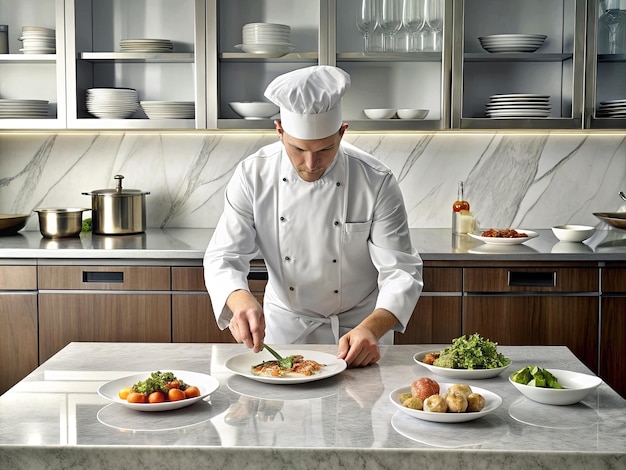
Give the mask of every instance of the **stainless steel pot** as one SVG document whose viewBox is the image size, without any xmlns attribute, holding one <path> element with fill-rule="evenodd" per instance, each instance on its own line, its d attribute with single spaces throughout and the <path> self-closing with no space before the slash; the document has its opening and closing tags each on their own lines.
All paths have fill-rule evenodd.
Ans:
<svg viewBox="0 0 626 470">
<path fill-rule="evenodd" d="M 78 208 L 43 208 L 41 209 L 34 209 L 34 212 L 38 212 L 40 231 L 44 238 L 57 238 L 76 237 L 80 235 L 82 228 L 82 213 L 90 209 Z"/>
<path fill-rule="evenodd" d="M 82 193 L 92 197 L 92 230 L 94 234 L 109 235 L 120 235 L 140 233 L 144 232 L 146 227 L 145 195 L 151 193 L 139 190 L 122 188 L 123 175 L 115 175 L 114 177 L 117 181 L 115 189 L 105 189 Z"/>
</svg>

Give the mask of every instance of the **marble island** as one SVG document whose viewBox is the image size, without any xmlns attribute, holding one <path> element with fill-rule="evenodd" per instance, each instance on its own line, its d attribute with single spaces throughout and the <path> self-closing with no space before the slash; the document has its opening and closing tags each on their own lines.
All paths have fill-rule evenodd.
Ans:
<svg viewBox="0 0 626 470">
<path fill-rule="evenodd" d="M 185 228 L 173 229 L 153 229 L 141 234 L 118 236 L 104 236 L 87 233 L 76 238 L 48 239 L 42 237 L 39 231 L 22 231 L 13 236 L 0 237 L 0 259 L 33 259 L 50 260 L 63 258 L 72 259 L 110 259 L 168 261 L 195 260 L 200 263 L 213 232 L 212 229 Z M 598 229 L 591 238 L 581 243 L 560 242 L 549 229 L 529 229 L 537 232 L 539 236 L 520 245 L 508 246 L 486 245 L 467 236 L 453 236 L 449 228 L 427 228 L 423 229 L 411 229 L 412 240 L 424 260 L 467 260 L 548 261 L 552 260 L 567 261 L 626 261 L 626 231 L 615 229 Z"/>
<path fill-rule="evenodd" d="M 225 360 L 248 350 L 243 345 L 227 344 L 71 343 L 0 397 L 0 468 L 229 468 L 280 469 L 357 468 L 385 469 L 486 468 L 526 469 L 530 468 L 615 469 L 626 466 L 626 401 L 604 383 L 579 404 L 567 406 L 540 405 L 522 396 L 507 380 L 508 372 L 494 378 L 466 382 L 499 395 L 504 401 L 493 413 L 468 423 L 444 424 L 422 421 L 402 413 L 390 402 L 389 394 L 399 387 L 407 386 L 416 378 L 426 375 L 443 384 L 451 380 L 433 374 L 413 361 L 413 355 L 420 350 L 439 350 L 444 345 L 397 345 L 384 347 L 379 364 L 361 369 L 350 369 L 326 379 L 299 385 L 263 384 L 235 374 L 225 367 Z M 107 381 L 139 372 L 165 369 L 200 372 L 218 379 L 220 386 L 207 400 L 179 410 L 151 413 L 135 411 L 100 397 L 96 390 Z M 591 373 L 566 347 L 501 347 L 500 351 L 512 360 L 509 372 L 530 364 Z M 301 345 L 302 349 L 336 354 L 336 345 Z"/>
</svg>

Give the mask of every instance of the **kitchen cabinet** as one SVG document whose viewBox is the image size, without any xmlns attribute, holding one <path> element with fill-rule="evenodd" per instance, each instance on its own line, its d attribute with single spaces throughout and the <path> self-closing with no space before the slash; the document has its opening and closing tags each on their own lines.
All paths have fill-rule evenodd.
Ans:
<svg viewBox="0 0 626 470">
<path fill-rule="evenodd" d="M 574 265 L 555 265 L 530 263 L 504 265 L 464 267 L 463 334 L 471 334 L 476 332 L 502 345 L 565 345 L 594 372 L 598 372 L 599 284 L 598 268 L 592 264 L 578 263 Z"/>
<path fill-rule="evenodd" d="M 507 128 L 523 128 L 534 129 L 545 128 L 582 129 L 583 94 L 585 71 L 584 59 L 586 15 L 585 0 L 526 0 L 522 2 L 504 2 L 500 0 L 464 0 L 455 2 L 452 95 L 452 128 L 480 129 Z M 536 94 L 548 96 L 551 108 L 549 117 L 499 119 L 485 117 L 485 107 L 490 101 L 491 95 Z M 489 34 L 542 34 L 547 36 L 543 45 L 535 52 L 490 53 L 483 49 L 478 38 Z"/>
<path fill-rule="evenodd" d="M 64 0 L 19 0 L 0 0 L 0 23 L 8 26 L 8 54 L 0 54 L 0 98 L 4 100 L 42 100 L 48 102 L 48 112 L 46 117 L 31 117 L 33 109 L 22 109 L 24 117 L 17 118 L 6 112 L 6 108 L 0 109 L 0 129 L 64 129 L 66 125 L 66 94 L 65 90 L 66 78 L 65 70 L 66 56 L 64 18 Z M 55 53 L 35 53 L 25 52 L 21 39 L 23 26 L 43 27 L 55 30 Z"/>
<path fill-rule="evenodd" d="M 626 74 L 626 1 L 620 0 L 588 0 L 587 61 L 586 70 L 587 74 L 585 98 L 585 126 L 594 129 L 626 129 L 626 82 L 624 78 Z"/>
<path fill-rule="evenodd" d="M 39 360 L 43 362 L 72 341 L 160 342 L 170 342 L 172 326 L 171 315 L 170 266 L 124 266 L 48 265 L 38 267 L 39 306 Z"/>
<path fill-rule="evenodd" d="M 206 41 L 206 13 L 204 0 L 181 0 L 174 2 L 167 0 L 66 0 L 67 44 L 67 84 L 67 99 L 68 127 L 75 129 L 171 129 L 206 128 Z M 86 106 L 86 92 L 88 88 L 132 88 L 137 90 L 138 100 L 193 102 L 195 106 L 195 119 L 148 119 L 140 106 L 129 119 L 99 119 L 88 113 Z M 151 50 L 121 51 L 120 41 L 126 39 L 165 39 L 172 42 L 173 48 L 170 52 L 155 52 Z"/>
<path fill-rule="evenodd" d="M 229 329 L 220 330 L 216 323 L 213 309 L 204 282 L 203 267 L 172 267 L 172 342 L 181 342 L 228 343 L 235 342 Z M 265 288 L 267 281 L 267 273 L 253 269 L 249 276 L 249 284 L 250 290 L 262 306 Z"/>
<path fill-rule="evenodd" d="M 38 352 L 37 290 L 36 265 L 1 265 L 0 270 L 0 329 L 0 395 L 5 392 L 38 366 Z"/>
<path fill-rule="evenodd" d="M 462 268 L 434 262 L 424 262 L 423 272 L 424 288 L 404 333 L 395 333 L 394 344 L 423 344 L 450 343 L 452 339 L 459 337 L 462 331 L 461 322 L 462 296 Z"/>
<path fill-rule="evenodd" d="M 601 286 L 602 290 L 600 336 L 600 375 L 606 383 L 619 393 L 622 397 L 626 398 L 626 378 L 624 372 L 623 359 L 626 355 L 626 265 L 622 263 L 608 263 L 601 270 Z"/>
</svg>

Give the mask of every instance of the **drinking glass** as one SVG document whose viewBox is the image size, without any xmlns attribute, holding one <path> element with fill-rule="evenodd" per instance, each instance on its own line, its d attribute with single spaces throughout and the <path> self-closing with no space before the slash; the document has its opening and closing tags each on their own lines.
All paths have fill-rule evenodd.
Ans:
<svg viewBox="0 0 626 470">
<path fill-rule="evenodd" d="M 598 51 L 601 53 L 616 54 L 620 54 L 626 52 L 626 37 L 624 33 L 626 30 L 626 10 L 620 10 L 620 1 L 608 0 L 605 2 L 600 2 L 600 5 L 602 14 L 599 18 L 599 25 L 605 27 L 608 32 L 608 43 L 605 47 L 604 43 L 599 49 L 606 49 Z M 599 45 L 602 43 L 599 39 Z"/>
<path fill-rule="evenodd" d="M 437 51 L 441 50 L 441 34 L 443 27 L 443 0 L 424 0 L 425 27 L 430 33 L 433 51 Z"/>
<path fill-rule="evenodd" d="M 409 46 L 408 50 L 412 52 L 422 51 L 423 47 L 423 43 L 418 42 L 419 34 L 425 28 L 424 5 L 424 0 L 404 0 L 402 14 L 402 23 L 409 35 Z"/>
<path fill-rule="evenodd" d="M 360 0 L 356 14 L 356 25 L 364 40 L 364 51 L 366 52 L 370 51 L 370 47 L 369 40 L 377 25 L 378 20 L 377 19 L 376 0 Z"/>
<path fill-rule="evenodd" d="M 379 16 L 379 24 L 385 36 L 385 44 L 384 49 L 386 52 L 390 52 L 394 50 L 394 37 L 400 29 L 402 25 L 402 0 L 379 0 L 380 7 Z"/>
</svg>

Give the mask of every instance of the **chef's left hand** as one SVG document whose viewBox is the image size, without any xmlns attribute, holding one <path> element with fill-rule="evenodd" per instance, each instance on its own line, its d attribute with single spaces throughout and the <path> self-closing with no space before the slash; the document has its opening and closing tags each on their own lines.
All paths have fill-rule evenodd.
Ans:
<svg viewBox="0 0 626 470">
<path fill-rule="evenodd" d="M 341 359 L 345 359 L 350 368 L 367 366 L 376 363 L 380 358 L 380 350 L 378 345 L 378 341 L 383 335 L 397 324 L 398 320 L 391 312 L 385 309 L 380 308 L 375 310 L 358 325 L 344 336 L 340 338 L 337 357 Z"/>
<path fill-rule="evenodd" d="M 366 328 L 358 326 L 340 338 L 337 357 L 341 359 L 345 359 L 350 368 L 367 366 L 376 363 L 380 358 L 380 352 L 377 337 L 370 331 Z"/>
</svg>

